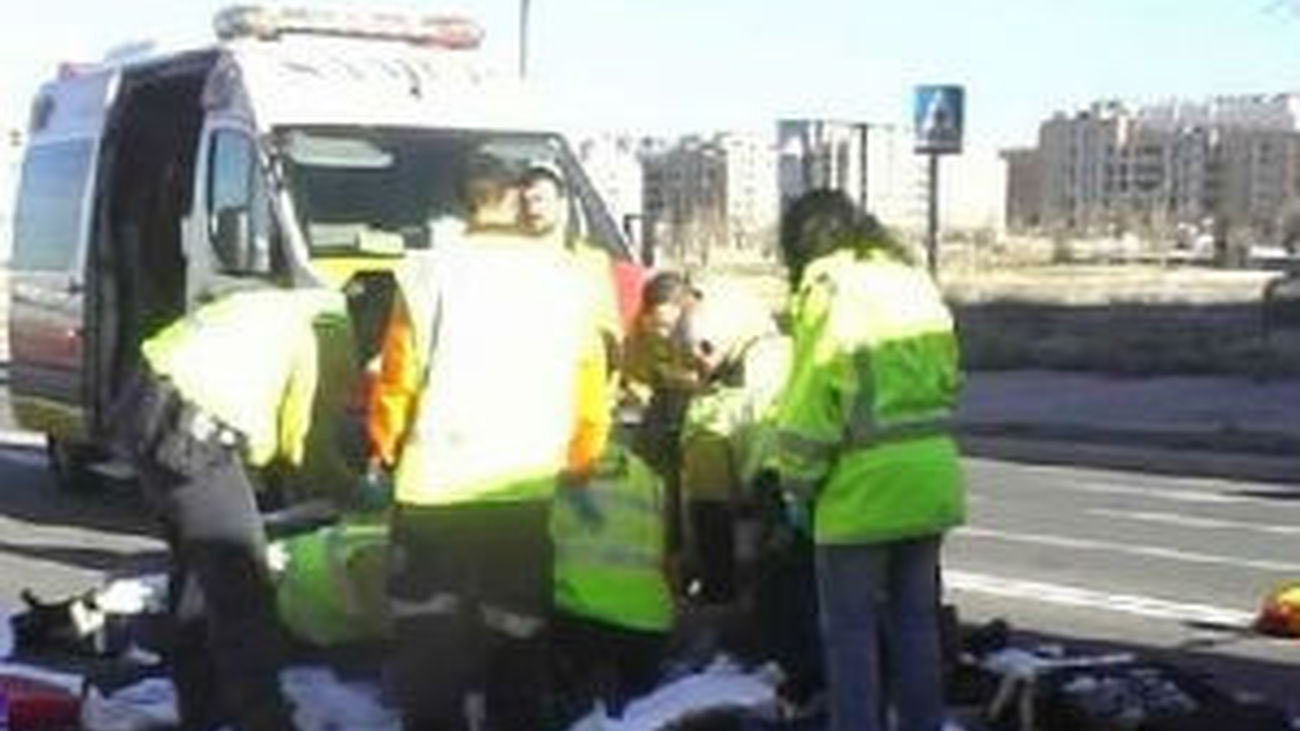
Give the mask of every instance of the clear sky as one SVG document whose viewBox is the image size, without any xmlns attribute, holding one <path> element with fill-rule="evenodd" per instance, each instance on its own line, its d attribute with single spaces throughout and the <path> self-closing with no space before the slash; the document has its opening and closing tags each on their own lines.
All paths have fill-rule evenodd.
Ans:
<svg viewBox="0 0 1300 731">
<path fill-rule="evenodd" d="M 736 128 L 769 129 L 778 115 L 826 115 L 887 121 L 904 120 L 913 83 L 949 82 L 967 85 L 969 141 L 980 148 L 1032 143 L 1037 123 L 1055 109 L 1074 107 L 1105 96 L 1139 100 L 1227 93 L 1300 91 L 1300 18 L 1287 0 L 532 0 L 531 70 L 544 87 L 582 126 L 666 132 Z M 207 40 L 213 11 L 229 3 L 208 0 L 37 0 L 8 5 L 0 49 L 0 124 L 22 124 L 33 88 L 62 60 L 95 59 L 112 46 L 135 39 Z M 453 4 L 405 1 L 389 2 L 387 7 L 436 10 L 451 7 L 470 11 L 488 27 L 488 51 L 505 67 L 515 64 L 518 0 L 452 0 Z M 374 3 L 319 1 L 315 4 L 366 6 Z"/>
<path fill-rule="evenodd" d="M 1300 0 L 531 0 L 530 72 L 571 131 L 611 130 L 658 134 L 746 129 L 772 134 L 777 117 L 820 116 L 907 124 L 913 84 L 958 83 L 967 86 L 967 133 L 965 154 L 945 161 L 941 187 L 945 220 L 955 225 L 985 225 L 1000 218 L 1005 184 L 997 149 L 1035 143 L 1038 123 L 1056 110 L 1076 108 L 1103 97 L 1142 101 L 1224 94 L 1300 91 Z M 211 16 L 233 0 L 29 0 L 8 3 L 0 46 L 0 128 L 24 125 L 33 91 L 64 60 L 95 60 L 113 46 L 149 38 L 190 45 L 212 42 Z M 504 69 L 516 66 L 519 0 L 379 0 L 387 8 L 425 11 L 462 10 L 476 17 L 487 29 L 485 52 Z M 364 8 L 378 4 L 359 0 L 305 0 L 293 3 Z M 0 165 L 0 196 L 4 194 L 8 165 Z"/>
</svg>

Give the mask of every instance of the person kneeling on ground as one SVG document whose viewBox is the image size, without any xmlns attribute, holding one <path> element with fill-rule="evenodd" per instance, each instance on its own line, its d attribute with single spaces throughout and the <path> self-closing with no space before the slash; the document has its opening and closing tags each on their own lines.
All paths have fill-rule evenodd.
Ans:
<svg viewBox="0 0 1300 731">
<path fill-rule="evenodd" d="M 590 710 L 592 700 L 602 701 L 610 715 L 618 715 L 627 700 L 653 689 L 665 641 L 674 623 L 674 604 L 664 570 L 664 518 L 661 483 L 652 469 L 618 441 L 612 439 L 586 487 L 560 488 L 550 520 L 555 549 L 554 572 L 556 687 L 564 692 L 560 713 L 568 723 Z"/>
</svg>

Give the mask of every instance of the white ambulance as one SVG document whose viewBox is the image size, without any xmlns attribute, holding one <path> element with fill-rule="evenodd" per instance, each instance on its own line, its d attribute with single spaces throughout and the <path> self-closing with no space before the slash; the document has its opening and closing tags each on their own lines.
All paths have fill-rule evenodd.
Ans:
<svg viewBox="0 0 1300 731">
<path fill-rule="evenodd" d="M 106 408 L 137 365 L 140 342 L 186 309 L 229 288 L 355 282 L 359 272 L 389 268 L 407 252 L 430 248 L 463 215 L 459 190 L 468 161 L 487 154 L 512 166 L 546 165 L 562 172 L 570 194 L 569 235 L 611 254 L 613 278 L 636 278 L 623 238 L 561 137 L 541 125 L 517 79 L 490 75 L 480 64 L 481 29 L 465 18 L 241 7 L 217 14 L 217 43 L 205 48 L 164 53 L 150 48 L 127 48 L 92 66 L 66 66 L 40 90 L 33 105 L 16 206 L 10 316 L 12 405 L 22 427 L 47 433 L 51 463 L 64 485 L 81 484 L 100 456 Z"/>
</svg>

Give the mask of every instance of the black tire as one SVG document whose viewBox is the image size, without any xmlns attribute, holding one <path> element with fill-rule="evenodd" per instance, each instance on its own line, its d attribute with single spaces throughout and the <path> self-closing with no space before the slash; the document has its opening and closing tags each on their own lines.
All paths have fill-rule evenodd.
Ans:
<svg viewBox="0 0 1300 731">
<path fill-rule="evenodd" d="M 98 491 L 102 486 L 102 482 L 97 474 L 90 467 L 96 460 L 96 452 L 92 447 L 58 439 L 52 436 L 46 436 L 46 450 L 49 468 L 59 489 L 69 492 L 80 493 Z"/>
</svg>

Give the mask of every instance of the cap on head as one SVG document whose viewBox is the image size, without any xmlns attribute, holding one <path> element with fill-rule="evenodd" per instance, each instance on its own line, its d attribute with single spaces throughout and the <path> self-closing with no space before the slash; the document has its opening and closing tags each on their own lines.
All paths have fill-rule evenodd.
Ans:
<svg viewBox="0 0 1300 731">
<path fill-rule="evenodd" d="M 521 177 L 520 182 L 526 187 L 539 180 L 548 180 L 554 183 L 561 192 L 565 191 L 566 186 L 564 177 L 560 169 L 552 160 L 545 159 L 531 160 Z"/>
</svg>

